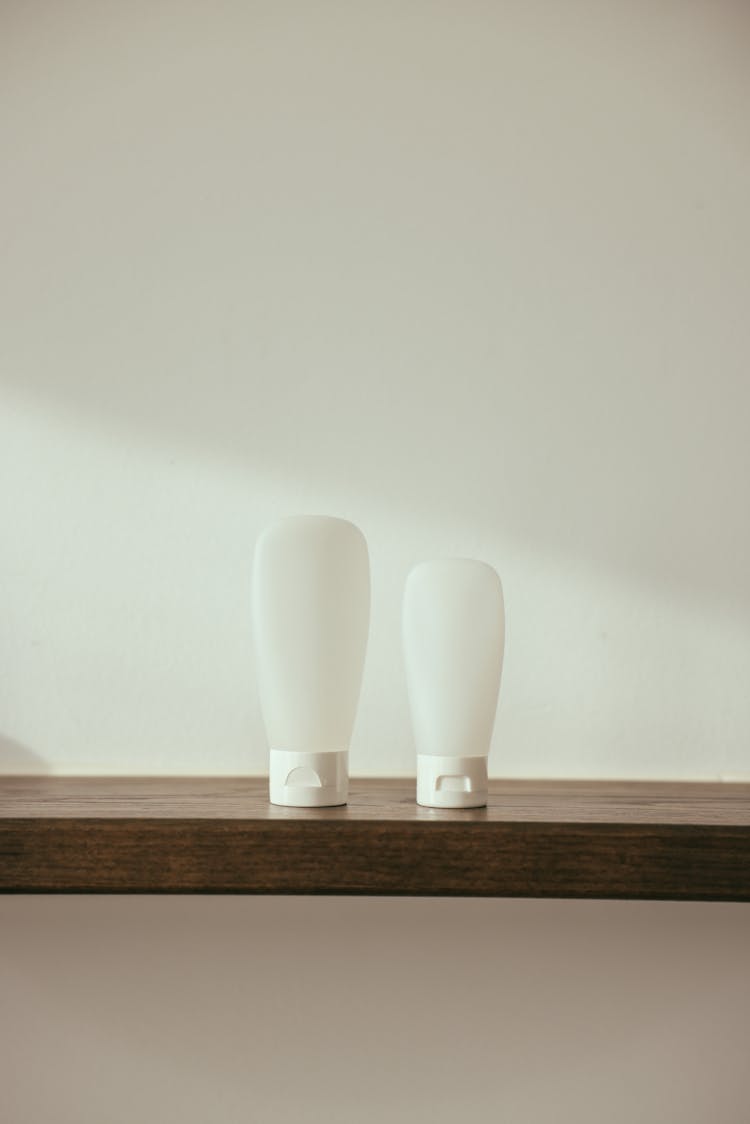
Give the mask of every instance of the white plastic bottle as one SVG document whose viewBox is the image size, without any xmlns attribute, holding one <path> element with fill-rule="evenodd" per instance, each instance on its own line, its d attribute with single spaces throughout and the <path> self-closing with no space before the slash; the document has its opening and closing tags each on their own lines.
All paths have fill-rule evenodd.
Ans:
<svg viewBox="0 0 750 1124">
<path fill-rule="evenodd" d="M 270 801 L 275 804 L 298 806 L 325 806 L 345 804 L 348 797 L 348 752 L 359 699 L 369 627 L 370 593 L 369 556 L 363 533 L 350 522 L 332 517 L 296 516 L 279 521 L 262 532 L 255 550 L 253 581 L 253 621 L 260 701 L 270 748 Z"/>
<path fill-rule="evenodd" d="M 403 637 L 408 690 L 417 752 L 417 801 L 420 805 L 455 808 L 483 807 L 487 802 L 487 761 L 498 701 L 504 650 L 504 606 L 502 586 L 497 572 L 485 562 L 467 559 L 446 559 L 421 563 L 412 570 L 406 582 L 403 611 Z"/>
</svg>

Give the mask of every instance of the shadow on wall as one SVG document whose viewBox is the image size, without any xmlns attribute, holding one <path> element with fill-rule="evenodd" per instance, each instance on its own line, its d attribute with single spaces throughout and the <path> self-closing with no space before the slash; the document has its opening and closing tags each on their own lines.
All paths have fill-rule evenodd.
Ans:
<svg viewBox="0 0 750 1124">
<path fill-rule="evenodd" d="M 0 734 L 0 775 L 36 775 L 45 773 L 49 771 L 48 766 L 44 759 L 25 746 L 4 735 Z"/>
<path fill-rule="evenodd" d="M 380 6 L 338 13 L 336 38 L 317 12 L 258 26 L 251 14 L 182 13 L 179 38 L 158 4 L 143 28 L 128 6 L 102 20 L 17 11 L 5 37 L 6 190 L 14 223 L 5 240 L 6 379 L 34 395 L 176 448 L 205 451 L 258 472 L 342 487 L 359 500 L 499 532 L 542 552 L 566 555 L 648 582 L 747 606 L 750 553 L 744 491 L 750 468 L 745 419 L 750 411 L 748 273 L 737 246 L 746 235 L 750 166 L 744 154 L 748 28 L 720 5 L 697 15 L 649 12 L 648 31 L 624 4 L 581 33 L 577 20 L 556 27 L 554 52 L 530 67 L 549 41 L 547 8 L 453 23 L 449 11 L 430 14 L 431 32 L 400 10 L 396 26 Z"/>
</svg>

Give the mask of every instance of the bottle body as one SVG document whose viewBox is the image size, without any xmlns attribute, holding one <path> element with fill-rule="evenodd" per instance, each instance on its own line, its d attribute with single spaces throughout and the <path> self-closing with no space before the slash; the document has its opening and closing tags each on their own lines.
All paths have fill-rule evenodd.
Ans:
<svg viewBox="0 0 750 1124">
<path fill-rule="evenodd" d="M 348 782 L 347 757 L 359 699 L 369 629 L 370 585 L 368 549 L 362 532 L 349 521 L 325 516 L 295 516 L 280 521 L 263 531 L 256 546 L 253 579 L 253 617 L 259 693 L 271 756 L 270 783 L 272 803 L 310 806 L 346 803 Z"/>
<path fill-rule="evenodd" d="M 502 585 L 494 568 L 474 559 L 447 559 L 421 563 L 412 570 L 406 582 L 403 611 L 403 639 L 408 691 L 417 753 L 417 803 L 440 807 L 480 807 L 487 802 L 487 759 L 495 720 L 502 670 L 505 628 Z"/>
</svg>

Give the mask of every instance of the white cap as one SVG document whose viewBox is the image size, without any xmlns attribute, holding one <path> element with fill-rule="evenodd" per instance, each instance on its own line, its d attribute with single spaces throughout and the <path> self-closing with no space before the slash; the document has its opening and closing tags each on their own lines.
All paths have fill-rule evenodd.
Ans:
<svg viewBox="0 0 750 1124">
<path fill-rule="evenodd" d="M 298 807 L 321 807 L 347 804 L 348 792 L 348 751 L 339 751 L 315 753 L 271 749 L 269 774 L 270 802 L 274 804 Z"/>
<path fill-rule="evenodd" d="M 484 807 L 487 803 L 487 758 L 483 756 L 433 756 L 417 754 L 417 801 L 419 805 L 443 808 L 469 808 Z"/>
</svg>

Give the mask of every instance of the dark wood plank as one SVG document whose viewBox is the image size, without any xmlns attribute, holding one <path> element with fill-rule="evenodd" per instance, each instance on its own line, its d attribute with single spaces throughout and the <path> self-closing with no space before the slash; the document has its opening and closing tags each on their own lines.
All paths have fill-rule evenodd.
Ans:
<svg viewBox="0 0 750 1124">
<path fill-rule="evenodd" d="M 133 776 L 129 777 L 19 776 L 0 776 L 0 819 L 37 818 L 233 819 L 354 820 L 426 822 L 511 821 L 665 823 L 750 825 L 750 784 L 687 782 L 542 780 L 491 780 L 489 806 L 479 810 L 436 810 L 416 806 L 414 780 L 390 778 L 352 780 L 348 806 L 328 809 L 293 809 L 269 805 L 267 779 L 256 777 Z"/>
<path fill-rule="evenodd" d="M 413 782 L 398 780 L 353 781 L 350 803 L 346 808 L 301 810 L 269 806 L 265 781 L 255 778 L 134 778 L 0 777 L 0 891 L 9 892 L 349 894 L 505 896 L 750 901 L 750 785 L 629 782 L 492 782 L 489 808 L 465 812 L 424 809 L 415 806 Z"/>
</svg>

